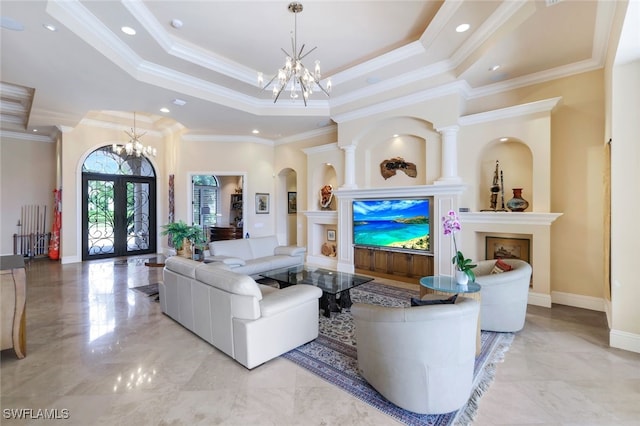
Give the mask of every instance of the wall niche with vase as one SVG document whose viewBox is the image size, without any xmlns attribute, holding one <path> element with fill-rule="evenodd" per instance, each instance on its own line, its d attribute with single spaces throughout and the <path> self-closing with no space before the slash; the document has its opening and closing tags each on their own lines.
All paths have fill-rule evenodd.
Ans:
<svg viewBox="0 0 640 426">
<path fill-rule="evenodd" d="M 500 140 L 492 141 L 481 153 L 477 191 L 475 195 L 477 211 L 484 211 L 492 209 L 491 203 L 492 187 L 496 181 L 500 189 L 496 198 L 496 211 L 533 211 L 533 157 L 530 148 L 524 143 L 518 139 L 505 137 L 505 141 Z M 515 203 L 514 195 L 519 195 L 525 203 Z M 523 209 L 511 210 L 517 204 Z M 498 172 L 496 178 L 496 164 Z"/>
</svg>

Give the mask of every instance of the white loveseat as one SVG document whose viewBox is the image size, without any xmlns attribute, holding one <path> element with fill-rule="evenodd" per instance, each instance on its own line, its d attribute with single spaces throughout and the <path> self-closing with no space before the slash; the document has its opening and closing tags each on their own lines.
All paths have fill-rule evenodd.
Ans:
<svg viewBox="0 0 640 426">
<path fill-rule="evenodd" d="M 276 235 L 253 238 L 209 242 L 208 254 L 205 253 L 205 262 L 221 262 L 228 266 L 232 271 L 248 275 L 255 276 L 263 272 L 280 268 L 303 265 L 306 250 L 304 247 L 279 245 Z"/>
<path fill-rule="evenodd" d="M 206 264 L 174 255 L 166 260 L 163 274 L 164 282 L 159 284 L 159 295 L 162 311 L 198 336 L 250 369 L 314 339 L 318 336 L 319 299 L 323 293 L 319 288 L 309 285 L 297 285 L 282 289 L 278 289 L 256 283 L 251 277 L 231 271 L 225 264 Z"/>
</svg>

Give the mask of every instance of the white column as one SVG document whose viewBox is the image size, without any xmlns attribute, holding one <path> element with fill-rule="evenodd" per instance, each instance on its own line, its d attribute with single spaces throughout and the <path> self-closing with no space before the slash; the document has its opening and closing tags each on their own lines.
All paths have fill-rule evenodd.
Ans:
<svg viewBox="0 0 640 426">
<path fill-rule="evenodd" d="M 457 134 L 459 130 L 459 126 L 455 125 L 436 129 L 441 135 L 442 158 L 441 163 L 441 177 L 434 183 L 437 184 L 454 183 L 461 182 L 461 178 L 458 176 L 457 163 Z"/>
<path fill-rule="evenodd" d="M 349 145 L 341 147 L 345 153 L 344 163 L 345 171 L 345 181 L 342 188 L 347 189 L 356 189 L 357 187 L 355 180 L 355 153 L 356 145 Z"/>
</svg>

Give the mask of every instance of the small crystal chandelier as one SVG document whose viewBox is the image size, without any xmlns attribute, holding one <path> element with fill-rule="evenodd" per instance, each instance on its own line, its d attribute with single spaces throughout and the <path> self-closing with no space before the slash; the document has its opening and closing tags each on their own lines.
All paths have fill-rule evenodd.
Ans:
<svg viewBox="0 0 640 426">
<path fill-rule="evenodd" d="M 293 2 L 288 5 L 288 10 L 294 14 L 294 30 L 291 41 L 292 45 L 292 54 L 289 54 L 284 48 L 280 49 L 286 54 L 285 64 L 271 80 L 265 86 L 262 72 L 258 74 L 258 84 L 264 90 L 271 85 L 275 104 L 284 90 L 290 91 L 290 97 L 293 101 L 298 98 L 300 92 L 306 107 L 308 97 L 312 94 L 315 85 L 328 96 L 331 91 L 331 82 L 330 78 L 324 88 L 320 81 L 321 77 L 320 64 L 319 60 L 315 61 L 314 71 L 310 72 L 302 63 L 302 60 L 310 53 L 314 51 L 316 47 L 304 53 L 305 44 L 302 45 L 299 52 L 297 46 L 297 14 L 303 11 L 303 5 L 298 2 Z"/>
<path fill-rule="evenodd" d="M 147 133 L 138 134 L 136 131 L 136 114 L 134 111 L 134 125 L 130 132 L 124 131 L 131 138 L 125 145 L 119 145 L 115 143 L 112 146 L 112 151 L 119 155 L 126 153 L 126 155 L 135 155 L 137 158 L 143 155 L 147 157 L 156 156 L 157 150 L 150 146 L 144 146 L 138 139 Z"/>
</svg>

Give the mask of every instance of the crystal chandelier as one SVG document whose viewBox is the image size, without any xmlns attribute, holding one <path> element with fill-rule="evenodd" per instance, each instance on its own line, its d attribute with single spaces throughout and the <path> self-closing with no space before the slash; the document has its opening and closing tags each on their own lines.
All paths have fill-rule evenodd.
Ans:
<svg viewBox="0 0 640 426">
<path fill-rule="evenodd" d="M 315 47 L 305 53 L 304 50 L 306 44 L 302 44 L 299 51 L 297 45 L 297 14 L 303 11 L 303 5 L 298 2 L 293 2 L 288 5 L 288 10 L 294 14 L 294 30 L 291 41 L 292 45 L 292 54 L 289 54 L 284 48 L 280 49 L 286 54 L 285 64 L 271 80 L 265 86 L 262 72 L 258 74 L 258 84 L 265 91 L 271 84 L 274 98 L 274 104 L 278 100 L 282 92 L 287 89 L 290 93 L 290 99 L 295 100 L 301 94 L 306 107 L 308 97 L 312 94 L 315 86 L 316 86 L 328 96 L 331 90 L 331 82 L 330 78 L 324 88 L 320 81 L 321 77 L 320 64 L 319 60 L 315 60 L 315 65 L 313 73 L 302 64 L 302 60 L 317 48 Z"/>
<path fill-rule="evenodd" d="M 146 133 L 138 134 L 136 131 L 136 114 L 134 111 L 134 125 L 130 132 L 124 131 L 129 136 L 130 140 L 124 145 L 119 145 L 115 143 L 112 146 L 112 151 L 119 155 L 126 153 L 126 155 L 135 155 L 137 158 L 143 155 L 147 157 L 156 156 L 157 150 L 150 146 L 145 146 L 138 140 Z"/>
</svg>

